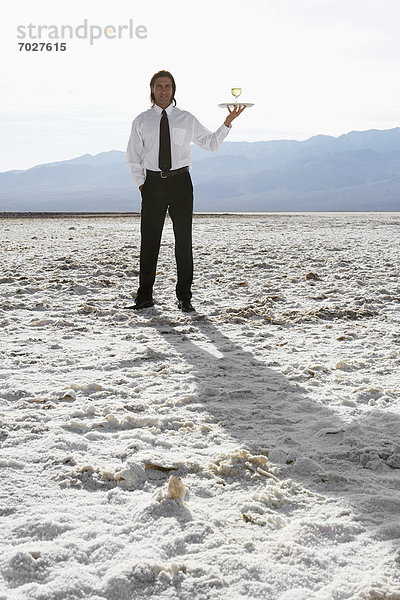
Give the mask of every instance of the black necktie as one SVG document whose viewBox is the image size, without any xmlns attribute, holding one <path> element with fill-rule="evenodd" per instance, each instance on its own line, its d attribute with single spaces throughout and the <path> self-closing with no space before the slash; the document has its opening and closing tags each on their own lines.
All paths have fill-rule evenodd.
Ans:
<svg viewBox="0 0 400 600">
<path fill-rule="evenodd" d="M 159 156 L 159 167 L 162 172 L 168 172 L 171 168 L 171 157 L 170 134 L 169 125 L 167 113 L 163 109 L 162 116 L 160 122 L 160 133 Z"/>
</svg>

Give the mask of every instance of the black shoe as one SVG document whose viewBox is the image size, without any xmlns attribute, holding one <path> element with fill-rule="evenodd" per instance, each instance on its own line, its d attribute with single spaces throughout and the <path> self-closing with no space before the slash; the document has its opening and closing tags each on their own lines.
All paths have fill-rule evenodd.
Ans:
<svg viewBox="0 0 400 600">
<path fill-rule="evenodd" d="M 191 312 L 195 311 L 194 307 L 192 305 L 190 300 L 178 300 L 178 308 L 184 312 Z"/>
<path fill-rule="evenodd" d="M 154 302 L 153 299 L 149 299 L 145 300 L 137 300 L 135 301 L 135 305 L 129 308 L 133 308 L 135 310 L 140 310 L 145 308 L 149 308 L 154 306 Z"/>
</svg>

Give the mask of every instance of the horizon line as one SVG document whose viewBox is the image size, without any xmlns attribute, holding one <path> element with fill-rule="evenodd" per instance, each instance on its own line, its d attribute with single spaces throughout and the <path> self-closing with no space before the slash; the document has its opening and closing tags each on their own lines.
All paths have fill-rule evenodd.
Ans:
<svg viewBox="0 0 400 600">
<path fill-rule="evenodd" d="M 228 140 L 224 141 L 224 144 L 235 144 L 240 143 L 253 144 L 279 142 L 296 142 L 300 143 L 319 137 L 331 138 L 332 140 L 336 140 L 344 136 L 354 133 L 383 132 L 381 131 L 393 131 L 400 128 L 400 126 L 397 126 L 386 129 L 373 128 L 364 130 L 351 130 L 336 137 L 328 134 L 318 133 L 301 140 L 292 138 L 281 138 L 262 140 Z M 80 155 L 53 161 L 33 164 L 32 166 L 24 168 L 15 168 L 0 171 L 0 174 L 3 174 L 13 172 L 26 171 L 35 168 L 52 164 L 62 163 L 78 159 L 87 156 L 94 157 L 111 152 L 125 152 L 125 150 L 112 149 L 110 150 L 106 150 L 93 154 L 89 152 Z M 192 141 L 190 145 L 194 145 Z"/>
</svg>

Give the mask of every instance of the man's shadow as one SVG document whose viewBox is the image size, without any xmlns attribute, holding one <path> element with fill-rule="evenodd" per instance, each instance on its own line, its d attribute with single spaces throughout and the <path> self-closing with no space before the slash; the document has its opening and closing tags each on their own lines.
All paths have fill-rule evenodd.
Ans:
<svg viewBox="0 0 400 600">
<path fill-rule="evenodd" d="M 271 462 L 278 467 L 278 480 L 290 478 L 313 492 L 324 495 L 332 500 L 342 499 L 369 522 L 365 511 L 372 507 L 373 494 L 370 490 L 382 488 L 382 477 L 395 478 L 392 488 L 395 497 L 399 471 L 392 470 L 400 468 L 399 417 L 387 417 L 383 411 L 375 411 L 354 421 L 345 421 L 334 409 L 313 400 L 297 382 L 291 382 L 283 374 L 267 365 L 227 336 L 206 316 L 195 315 L 183 324 L 171 321 L 165 315 L 153 315 L 146 325 L 155 329 L 193 368 L 192 375 L 196 388 L 194 402 L 200 403 L 214 422 L 224 429 L 230 441 L 237 441 L 237 448 L 244 447 L 252 454 L 268 454 Z M 365 489 L 355 494 L 355 481 L 364 480 Z M 372 453 L 368 457 L 368 442 Z M 371 432 L 375 432 L 372 445 Z M 378 450 L 373 456 L 373 448 Z M 360 469 L 364 469 L 360 478 Z"/>
<path fill-rule="evenodd" d="M 324 421 L 324 427 L 341 431 L 345 425 L 334 411 L 319 405 L 307 398 L 305 390 L 298 383 L 292 383 L 278 371 L 271 368 L 222 332 L 208 317 L 195 316 L 183 326 L 167 319 L 164 315 L 160 319 L 154 318 L 147 325 L 156 328 L 165 340 L 193 367 L 192 377 L 196 387 L 195 401 L 201 402 L 206 412 L 215 417 L 233 439 L 255 451 L 260 448 L 271 449 L 272 440 L 281 451 L 292 455 L 292 449 L 298 445 L 300 456 L 307 456 L 306 449 L 310 439 L 301 442 L 310 426 L 310 416 L 312 412 L 314 421 Z M 280 437 L 281 430 L 284 437 Z"/>
</svg>

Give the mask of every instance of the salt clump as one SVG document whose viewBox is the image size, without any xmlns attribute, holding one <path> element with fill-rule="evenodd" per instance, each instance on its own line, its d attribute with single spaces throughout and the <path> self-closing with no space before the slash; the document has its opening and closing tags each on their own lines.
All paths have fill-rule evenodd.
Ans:
<svg viewBox="0 0 400 600">
<path fill-rule="evenodd" d="M 76 393 L 73 389 L 69 389 L 59 398 L 62 399 L 69 399 L 76 400 Z"/>
<path fill-rule="evenodd" d="M 117 483 L 122 484 L 127 487 L 135 487 L 143 483 L 146 478 L 145 470 L 143 466 L 135 462 L 131 462 L 128 467 L 117 471 L 114 473 L 113 478 Z"/>
<path fill-rule="evenodd" d="M 186 493 L 186 489 L 182 481 L 179 477 L 172 475 L 169 480 L 168 485 L 167 497 L 175 500 L 182 501 Z"/>
</svg>

